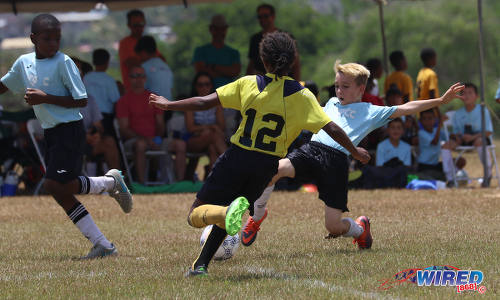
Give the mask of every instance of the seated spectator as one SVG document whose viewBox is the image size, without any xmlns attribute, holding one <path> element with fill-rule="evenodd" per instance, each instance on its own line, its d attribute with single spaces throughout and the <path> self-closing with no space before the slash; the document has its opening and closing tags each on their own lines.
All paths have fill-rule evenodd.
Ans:
<svg viewBox="0 0 500 300">
<path fill-rule="evenodd" d="M 106 72 L 109 64 L 110 56 L 108 51 L 104 49 L 96 49 L 92 55 L 93 63 L 95 67 L 95 71 L 86 73 L 84 72 L 83 81 L 88 95 L 94 98 L 102 115 L 102 124 L 107 135 L 114 136 L 114 128 L 113 123 L 115 111 L 114 107 L 120 96 L 119 90 L 115 80 L 110 76 Z"/>
<path fill-rule="evenodd" d="M 118 149 L 115 140 L 112 136 L 105 134 L 103 126 L 101 122 L 103 118 L 98 106 L 92 96 L 89 96 L 87 106 L 80 109 L 80 111 L 83 117 L 84 127 L 86 131 L 86 137 L 87 145 L 85 149 L 87 155 L 94 158 L 100 155 L 104 155 L 104 161 L 109 169 L 121 169 Z M 108 170 L 102 170 L 104 173 Z"/>
<path fill-rule="evenodd" d="M 472 83 L 465 83 L 465 88 L 463 94 L 459 98 L 464 102 L 464 106 L 456 111 L 452 118 L 453 132 L 450 138 L 450 142 L 451 150 L 460 145 L 469 146 L 474 146 L 478 153 L 480 159 L 484 166 L 484 163 L 482 157 L 482 145 L 481 122 L 481 110 L 480 105 L 475 104 L 478 98 L 477 86 Z M 487 137 L 487 145 L 491 143 L 489 138 L 493 132 L 493 128 L 491 120 L 490 113 L 485 106 L 485 133 Z M 488 174 L 487 180 L 489 180 L 491 176 L 492 162 L 489 152 L 487 152 L 486 163 Z"/>
<path fill-rule="evenodd" d="M 373 105 L 384 106 L 384 104 L 383 99 L 377 96 L 370 93 L 369 90 L 374 88 L 374 79 L 370 77 L 367 82 L 366 88 L 364 93 L 362 97 L 362 102 L 365 102 L 373 104 Z"/>
<path fill-rule="evenodd" d="M 439 162 L 442 141 L 446 141 L 446 137 L 443 131 L 441 130 L 442 126 L 442 121 L 437 119 L 434 110 L 430 109 L 420 113 L 420 123 L 422 124 L 422 128 L 418 131 L 419 149 L 419 154 L 417 159 L 418 165 L 417 172 L 424 172 L 434 179 L 446 181 L 443 172 L 443 164 Z M 453 173 L 450 173 L 451 177 L 447 179 L 452 180 Z M 436 121 L 437 121 L 439 126 L 435 127 Z M 445 174 L 451 171 L 450 170 L 446 170 Z"/>
<path fill-rule="evenodd" d="M 403 126 L 403 122 L 399 117 L 389 122 L 387 130 L 389 137 L 378 144 L 376 152 L 376 166 L 367 165 L 362 170 L 362 187 L 367 189 L 380 188 L 402 188 L 406 186 L 407 180 L 407 172 L 411 165 L 411 146 L 401 140 L 404 131 Z"/>
<path fill-rule="evenodd" d="M 136 43 L 135 50 L 139 58 L 146 73 L 147 79 L 146 78 L 145 88 L 154 94 L 162 96 L 168 99 L 172 99 L 173 74 L 170 68 L 158 55 L 156 43 L 153 37 L 149 36 L 144 36 Z"/>
<path fill-rule="evenodd" d="M 179 139 L 175 139 L 166 145 L 160 140 L 165 134 L 165 125 L 163 111 L 155 108 L 148 104 L 148 98 L 151 93 L 145 89 L 146 75 L 144 68 L 140 66 L 135 66 L 130 69 L 129 77 L 131 89 L 119 100 L 116 106 L 116 114 L 120 127 L 120 131 L 123 138 L 134 147 L 135 158 L 134 156 L 137 177 L 139 182 L 144 183 L 146 178 L 145 174 L 146 166 L 146 162 L 145 151 L 152 149 L 157 150 L 162 149 L 170 151 L 175 153 L 175 172 L 178 180 L 183 180 L 184 178 L 186 163 L 186 146 L 185 142 Z"/>
<path fill-rule="evenodd" d="M 402 140 L 411 145 L 418 145 L 418 138 L 417 134 L 419 129 L 415 117 L 408 115 L 410 116 L 402 116 L 401 118 L 403 122 L 404 126 L 404 133 L 402 137 Z M 391 87 L 386 93 L 386 102 L 388 106 L 395 106 L 404 104 L 404 102 L 401 91 L 395 87 Z"/>
<path fill-rule="evenodd" d="M 395 71 L 388 75 L 385 81 L 384 86 L 384 92 L 387 96 L 388 91 L 392 88 L 396 88 L 401 91 L 403 100 L 403 104 L 414 99 L 413 94 L 413 85 L 411 77 L 405 72 L 407 70 L 408 66 L 404 53 L 400 50 L 396 50 L 391 53 L 389 57 L 391 63 L 395 70 Z"/>
<path fill-rule="evenodd" d="M 207 152 L 210 160 L 209 167 L 206 171 L 210 170 L 218 157 L 228 148 L 225 142 L 225 136 L 224 131 L 225 125 L 223 107 L 217 106 L 205 111 L 189 111 L 185 112 L 185 120 L 186 128 L 188 132 L 187 147 L 187 152 L 202 153 Z M 192 88 L 193 96 L 206 96 L 213 92 L 214 89 L 212 79 L 208 73 L 202 72 L 198 72 L 195 77 L 192 84 Z"/>
</svg>

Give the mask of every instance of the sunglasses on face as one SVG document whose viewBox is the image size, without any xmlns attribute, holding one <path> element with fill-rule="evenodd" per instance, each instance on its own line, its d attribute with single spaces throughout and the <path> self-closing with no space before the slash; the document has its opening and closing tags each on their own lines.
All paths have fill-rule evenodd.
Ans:
<svg viewBox="0 0 500 300">
<path fill-rule="evenodd" d="M 133 74 L 129 74 L 129 77 L 133 79 L 142 78 L 146 78 L 146 75 L 145 74 L 137 73 L 131 73 Z"/>
<path fill-rule="evenodd" d="M 261 19 L 266 19 L 270 17 L 272 15 L 268 14 L 261 14 L 256 17 L 260 20 Z"/>
<path fill-rule="evenodd" d="M 146 25 L 143 23 L 136 23 L 134 24 L 129 25 L 132 27 L 138 28 L 143 27 Z"/>
</svg>

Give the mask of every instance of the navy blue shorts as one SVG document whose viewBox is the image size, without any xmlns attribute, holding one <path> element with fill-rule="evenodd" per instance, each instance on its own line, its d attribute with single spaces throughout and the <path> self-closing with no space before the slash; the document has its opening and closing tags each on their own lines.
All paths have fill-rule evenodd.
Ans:
<svg viewBox="0 0 500 300">
<path fill-rule="evenodd" d="M 228 150 L 221 155 L 217 160 L 201 189 L 197 194 L 197 198 L 206 204 L 210 204 L 226 206 L 230 204 L 234 199 L 240 196 L 246 197 L 250 204 L 249 210 L 253 215 L 253 204 L 260 196 L 278 170 L 279 157 L 258 152 L 246 150 L 235 145 L 231 145 Z"/>
<path fill-rule="evenodd" d="M 85 132 L 82 120 L 73 122 L 62 123 L 52 128 L 44 129 L 44 137 L 46 146 L 45 159 L 47 168 L 45 177 L 56 181 L 63 184 L 67 183 L 81 175 L 85 145 Z"/>
<path fill-rule="evenodd" d="M 347 205 L 348 165 L 348 160 L 346 154 L 338 150 L 317 142 L 310 142 L 291 152 L 287 156 L 295 169 L 295 178 L 302 182 L 313 182 L 317 185 L 319 193 L 319 198 L 329 207 L 342 210 L 343 212 L 348 211 Z"/>
</svg>

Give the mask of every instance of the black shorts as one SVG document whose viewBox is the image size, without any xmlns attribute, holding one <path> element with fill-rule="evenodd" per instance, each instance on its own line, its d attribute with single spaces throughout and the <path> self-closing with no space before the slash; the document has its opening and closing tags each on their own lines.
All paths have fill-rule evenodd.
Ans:
<svg viewBox="0 0 500 300">
<path fill-rule="evenodd" d="M 83 160 L 83 156 L 85 145 L 85 132 L 82 120 L 73 122 L 62 123 L 52 128 L 44 130 L 44 135 L 46 147 L 45 158 L 47 168 L 45 177 L 56 181 L 65 184 L 81 175 Z"/>
<path fill-rule="evenodd" d="M 210 204 L 227 206 L 236 198 L 240 196 L 246 197 L 250 204 L 249 210 L 253 215 L 253 204 L 260 196 L 278 169 L 279 157 L 258 152 L 246 150 L 235 145 L 231 145 L 228 150 L 221 155 L 214 164 L 213 168 L 198 194 L 197 198 L 206 204 Z"/>
<path fill-rule="evenodd" d="M 295 169 L 295 178 L 303 182 L 315 182 L 318 188 L 319 194 L 319 198 L 329 207 L 342 210 L 343 212 L 348 211 L 347 205 L 348 181 L 348 160 L 346 154 L 338 150 L 317 142 L 310 142 L 297 149 L 287 155 L 292 164 Z"/>
</svg>

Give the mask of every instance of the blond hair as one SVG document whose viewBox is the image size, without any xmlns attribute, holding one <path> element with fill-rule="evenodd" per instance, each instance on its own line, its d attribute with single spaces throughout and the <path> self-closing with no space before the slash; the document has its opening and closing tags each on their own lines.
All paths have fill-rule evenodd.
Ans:
<svg viewBox="0 0 500 300">
<path fill-rule="evenodd" d="M 355 63 L 349 63 L 343 64 L 339 63 L 342 61 L 338 60 L 335 63 L 334 68 L 335 72 L 344 73 L 342 74 L 350 76 L 354 78 L 355 82 L 358 86 L 362 85 L 366 85 L 368 79 L 370 75 L 370 71 L 365 67 L 362 65 Z"/>
</svg>

